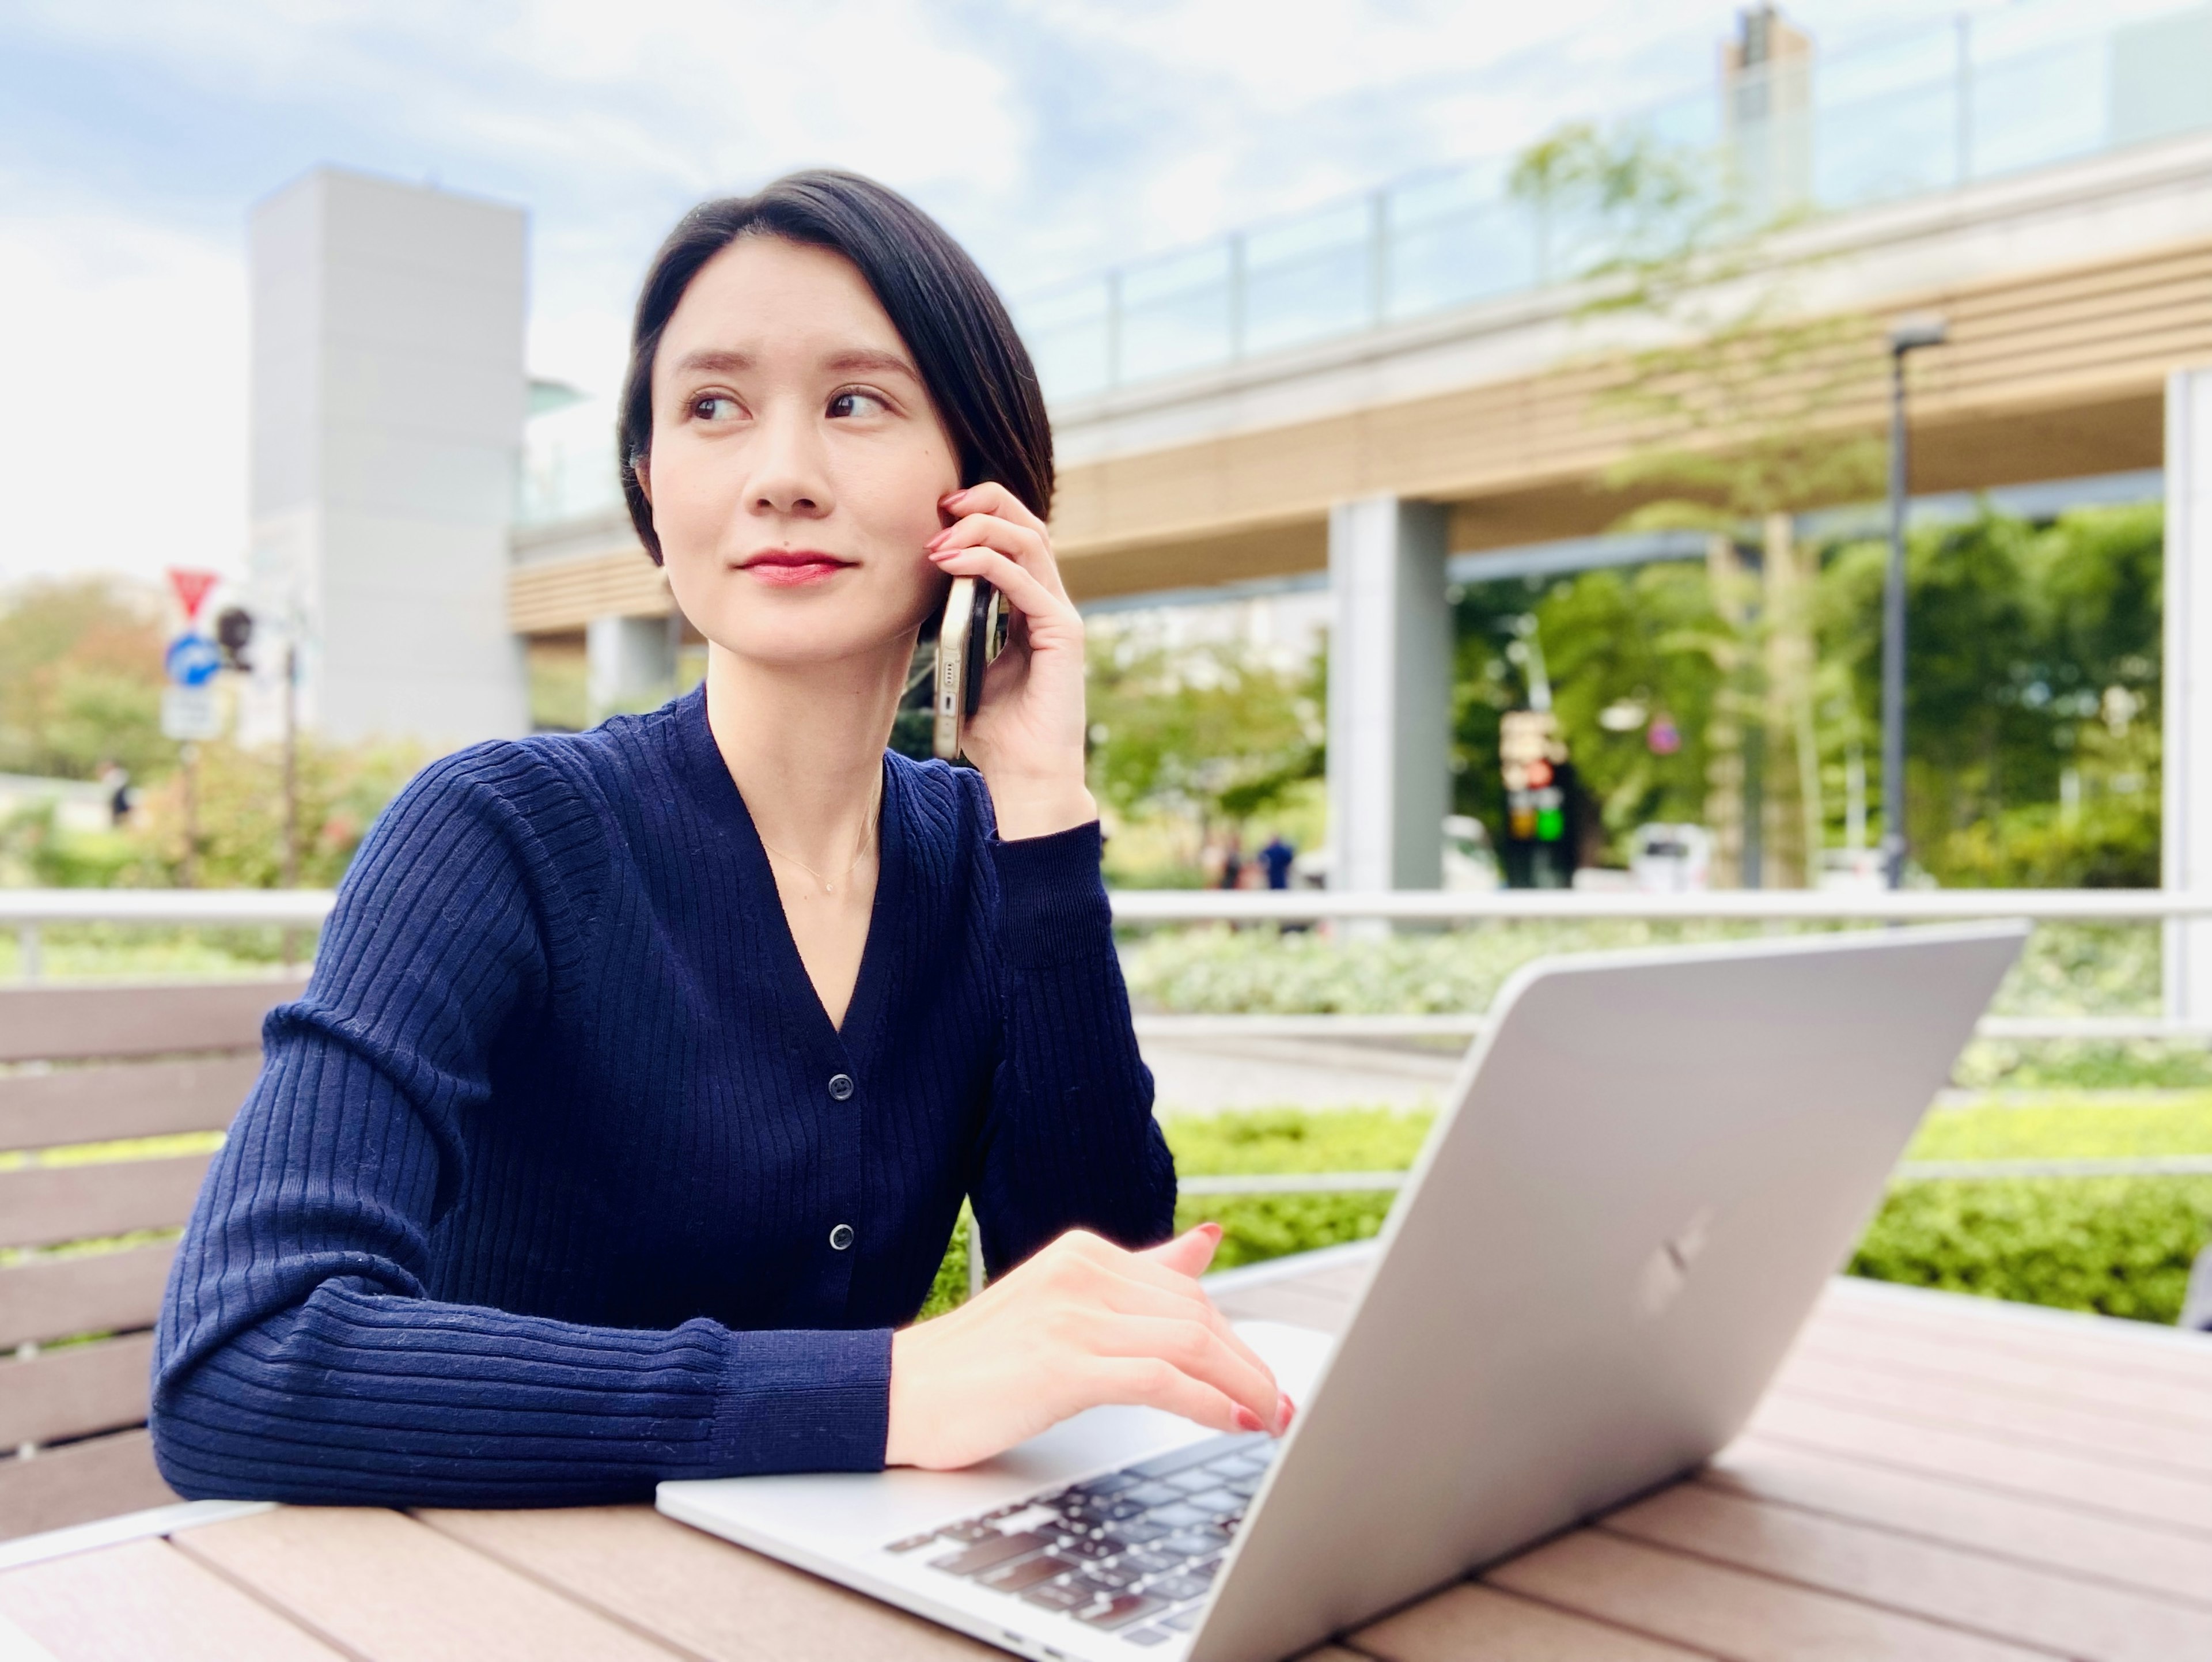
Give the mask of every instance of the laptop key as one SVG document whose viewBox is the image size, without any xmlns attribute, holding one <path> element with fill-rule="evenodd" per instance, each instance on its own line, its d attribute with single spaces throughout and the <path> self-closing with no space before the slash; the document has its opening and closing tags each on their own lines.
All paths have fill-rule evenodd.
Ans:
<svg viewBox="0 0 2212 1662">
<path fill-rule="evenodd" d="M 1076 1564 L 1048 1553 L 1008 1565 L 977 1578 L 981 1585 L 1006 1592 L 1018 1592 L 1077 1569 Z"/>
<path fill-rule="evenodd" d="M 1242 1515 L 1248 1498 L 1224 1488 L 1193 1495 L 1187 1503 L 1188 1507 L 1196 1509 L 1210 1517 Z"/>
<path fill-rule="evenodd" d="M 1162 1477 L 1232 1453 L 1239 1453 L 1269 1440 L 1264 1433 L 1233 1434 L 1190 1445 L 1125 1469 L 1141 1478 Z"/>
<path fill-rule="evenodd" d="M 1177 1574 L 1162 1578 L 1146 1584 L 1143 1590 L 1149 1594 L 1172 1601 L 1178 1601 L 1202 1597 L 1210 1588 L 1210 1581 L 1188 1575 Z"/>
<path fill-rule="evenodd" d="M 1148 1508 L 1179 1501 L 1183 1497 L 1184 1490 L 1163 1482 L 1148 1482 L 1132 1489 L 1117 1498 L 1119 1501 Z"/>
<path fill-rule="evenodd" d="M 1248 1500 L 1257 1492 L 1262 1480 L 1260 1476 L 1230 1479 L 1223 1483 L 1223 1488 Z"/>
<path fill-rule="evenodd" d="M 1162 1628 L 1148 1627 L 1124 1633 L 1121 1635 L 1125 1641 L 1146 1647 L 1150 1647 L 1166 1642 L 1173 1636 Z"/>
<path fill-rule="evenodd" d="M 977 1520 L 967 1520 L 944 1527 L 937 1532 L 943 1538 L 963 1543 L 971 1543 L 1000 1534 L 988 1525 Z"/>
<path fill-rule="evenodd" d="M 1162 1543 L 1164 1550 L 1175 1553 L 1185 1558 L 1200 1556 L 1215 1552 L 1229 1543 L 1231 1537 L 1228 1533 L 1217 1528 L 1207 1527 L 1186 1531 L 1172 1535 Z"/>
<path fill-rule="evenodd" d="M 1024 1600 L 1046 1609 L 1066 1613 L 1072 1613 L 1087 1607 L 1099 1596 L 1096 1591 L 1079 1581 L 1053 1580 L 1026 1589 L 1020 1595 Z"/>
<path fill-rule="evenodd" d="M 1195 1627 L 1202 1614 L 1202 1610 L 1195 1606 L 1178 1611 L 1161 1621 L 1162 1627 L 1181 1632 L 1187 1632 Z"/>
<path fill-rule="evenodd" d="M 1091 1565 L 1084 1571 L 1084 1583 L 1103 1592 L 1116 1592 L 1126 1590 L 1139 1578 L 1139 1572 L 1133 1567 L 1127 1568 L 1118 1565 Z"/>
<path fill-rule="evenodd" d="M 1101 1498 L 1112 1495 L 1136 1486 L 1142 1479 L 1126 1472 L 1115 1472 L 1073 1486 L 1067 1493 L 1071 1495 Z"/>
<path fill-rule="evenodd" d="M 1187 1494 L 1193 1493 L 1213 1487 L 1217 1480 L 1210 1467 L 1202 1467 L 1178 1473 L 1159 1481 Z"/>
<path fill-rule="evenodd" d="M 1119 1561 L 1121 1565 L 1133 1568 L 1145 1574 L 1162 1574 L 1182 1568 L 1187 1555 L 1163 1551 L 1155 1548 L 1144 1548 L 1124 1554 Z"/>
<path fill-rule="evenodd" d="M 975 1576 L 1008 1561 L 1037 1550 L 1052 1544 L 1044 1536 L 1026 1533 L 1011 1536 L 994 1534 L 989 1539 L 976 1542 L 961 1551 L 932 1562 L 932 1567 L 956 1575 Z"/>
<path fill-rule="evenodd" d="M 1062 1537 L 1056 1549 L 1061 1555 L 1089 1562 L 1095 1562 L 1115 1555 L 1115 1548 L 1109 1543 L 1084 1537 Z"/>
<path fill-rule="evenodd" d="M 1141 1546 L 1167 1536 L 1170 1530 L 1140 1518 L 1115 1524 L 1106 1531 L 1108 1538 L 1127 1547 Z"/>
<path fill-rule="evenodd" d="M 1171 1531 L 1186 1529 L 1209 1523 L 1218 1513 L 1213 1510 L 1180 1502 L 1154 1508 L 1146 1514 L 1146 1521 Z"/>
<path fill-rule="evenodd" d="M 1164 1602 L 1139 1593 L 1126 1592 L 1112 1596 L 1102 1608 L 1079 1614 L 1075 1618 L 1091 1626 L 1108 1630 L 1121 1628 L 1164 1608 Z"/>
</svg>

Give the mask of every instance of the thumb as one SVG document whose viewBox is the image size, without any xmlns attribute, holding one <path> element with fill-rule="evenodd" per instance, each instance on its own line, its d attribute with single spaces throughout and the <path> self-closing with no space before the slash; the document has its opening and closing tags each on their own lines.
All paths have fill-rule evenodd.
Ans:
<svg viewBox="0 0 2212 1662">
<path fill-rule="evenodd" d="M 1223 1233 L 1219 1224 L 1206 1221 L 1180 1235 L 1137 1255 L 1182 1274 L 1195 1276 L 1203 1273 L 1212 1262 Z"/>
</svg>

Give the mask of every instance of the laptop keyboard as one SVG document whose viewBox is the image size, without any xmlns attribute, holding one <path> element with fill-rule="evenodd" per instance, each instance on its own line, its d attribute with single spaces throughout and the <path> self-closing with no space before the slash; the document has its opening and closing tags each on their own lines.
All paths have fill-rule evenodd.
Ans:
<svg viewBox="0 0 2212 1662">
<path fill-rule="evenodd" d="M 1194 1628 L 1224 1552 L 1274 1457 L 1276 1443 L 1262 1433 L 1215 1438 L 1085 1482 L 891 1543 L 889 1551 L 902 1554 L 950 1547 L 927 1561 L 931 1567 L 1149 1647 Z"/>
</svg>

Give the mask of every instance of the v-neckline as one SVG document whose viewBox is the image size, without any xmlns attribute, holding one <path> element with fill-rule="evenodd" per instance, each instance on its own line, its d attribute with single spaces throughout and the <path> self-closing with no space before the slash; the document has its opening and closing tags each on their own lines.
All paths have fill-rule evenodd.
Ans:
<svg viewBox="0 0 2212 1662">
<path fill-rule="evenodd" d="M 703 685 L 690 695 L 694 708 L 680 712 L 695 770 L 711 806 L 721 811 L 737 833 L 737 850 L 747 894 L 762 896 L 775 921 L 763 930 L 778 960 L 778 980 L 791 990 L 790 1003 L 801 1007 L 800 1022 L 856 1062 L 866 1045 L 881 1005 L 882 965 L 896 896 L 903 879 L 903 840 L 898 775 L 887 752 L 881 759 L 881 803 L 878 816 L 878 873 L 861 956 L 842 1024 L 833 1021 L 799 949 L 768 855 L 750 813 L 713 735 Z"/>
</svg>

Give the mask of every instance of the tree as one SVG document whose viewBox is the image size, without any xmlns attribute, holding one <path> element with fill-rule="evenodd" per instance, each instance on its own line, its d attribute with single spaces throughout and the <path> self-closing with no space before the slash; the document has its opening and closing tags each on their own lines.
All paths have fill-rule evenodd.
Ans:
<svg viewBox="0 0 2212 1662">
<path fill-rule="evenodd" d="M 1301 782 L 1322 776 L 1325 763 L 1321 695 L 1326 669 L 1318 657 L 1300 673 L 1266 661 L 1241 644 L 1220 642 L 1171 645 L 1137 630 L 1094 628 L 1090 660 L 1091 771 L 1098 794 L 1125 816 L 1174 816 L 1188 819 L 1198 844 L 1218 825 L 1237 825 L 1279 804 Z"/>
<path fill-rule="evenodd" d="M 85 779 L 95 777 L 104 762 L 117 762 L 142 781 L 167 772 L 175 765 L 176 746 L 160 732 L 160 702 L 163 682 L 160 600 L 153 593 L 109 577 L 24 583 L 0 600 L 0 771 Z"/>
<path fill-rule="evenodd" d="M 1602 356 L 1595 411 L 1631 436 L 1630 452 L 1603 475 L 1606 487 L 1643 499 L 1620 529 L 1696 529 L 1709 536 L 1710 616 L 1698 635 L 1675 637 L 1710 658 L 1717 675 L 1700 746 L 1707 770 L 1705 817 L 1716 824 L 1721 880 L 1748 874 L 1752 846 L 1769 851 L 1771 877 L 1786 886 L 1809 878 L 1821 817 L 1811 608 L 1815 565 L 1791 533 L 1794 514 L 1877 494 L 1884 451 L 1863 427 L 1872 373 L 1880 368 L 1873 326 L 1865 319 L 1805 315 L 1769 245 L 1783 222 L 1753 222 L 1720 160 L 1668 149 L 1633 132 L 1609 137 L 1586 125 L 1569 127 L 1522 154 L 1510 184 L 1547 226 L 1575 227 L 1589 295 L 1579 310 L 1584 320 L 1620 320 L 1660 344 Z M 1757 549 L 1756 580 L 1740 550 Z"/>
</svg>

